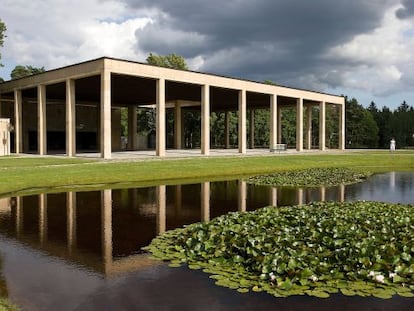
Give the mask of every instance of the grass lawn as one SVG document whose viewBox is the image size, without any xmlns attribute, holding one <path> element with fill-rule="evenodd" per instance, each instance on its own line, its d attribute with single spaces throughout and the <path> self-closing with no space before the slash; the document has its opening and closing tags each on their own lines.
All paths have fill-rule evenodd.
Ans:
<svg viewBox="0 0 414 311">
<path fill-rule="evenodd" d="M 0 157 L 0 196 L 5 196 L 17 194 L 59 191 L 63 188 L 77 191 L 96 188 L 135 186 L 146 186 L 160 184 L 165 184 L 199 182 L 207 180 L 226 180 L 260 174 L 319 167 L 346 167 L 366 170 L 371 172 L 402 171 L 414 171 L 414 151 L 399 151 L 391 154 L 387 151 L 363 151 L 359 152 L 347 152 L 336 154 L 324 153 L 298 154 L 293 155 L 287 154 L 268 156 L 204 157 L 180 159 L 157 159 L 130 161 L 107 161 L 86 159 L 57 157 Z"/>
</svg>

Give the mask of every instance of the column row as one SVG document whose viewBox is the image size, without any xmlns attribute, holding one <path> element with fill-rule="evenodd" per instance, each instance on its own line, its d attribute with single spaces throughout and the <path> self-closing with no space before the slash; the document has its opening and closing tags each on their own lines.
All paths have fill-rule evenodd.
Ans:
<svg viewBox="0 0 414 311">
<path fill-rule="evenodd" d="M 111 158 L 112 146 L 111 110 L 112 106 L 111 99 L 111 71 L 103 70 L 100 76 L 100 106 L 99 110 L 100 120 L 100 129 L 97 134 L 100 141 L 100 152 L 102 158 Z M 72 157 L 76 155 L 76 102 L 75 79 L 66 79 L 65 84 L 66 144 L 66 155 Z M 164 78 L 156 79 L 156 155 L 162 157 L 166 155 L 166 82 Z M 307 103 L 307 120 L 306 127 L 304 132 L 304 98 L 296 98 L 296 151 L 302 151 L 304 146 L 304 133 L 306 138 L 306 149 L 310 149 L 312 145 L 312 106 Z M 211 85 L 201 85 L 201 153 L 207 156 L 210 152 L 210 115 L 211 111 L 210 94 Z M 46 85 L 37 85 L 37 94 L 38 154 L 43 155 L 47 154 L 46 91 Z M 238 90 L 238 151 L 243 154 L 247 152 L 247 89 Z M 273 149 L 276 144 L 281 143 L 282 125 L 281 108 L 278 104 L 278 94 L 269 94 L 270 116 L 270 148 Z M 15 113 L 15 149 L 17 154 L 23 152 L 22 125 L 22 90 L 16 89 L 14 93 Z M 319 102 L 319 150 L 325 150 L 326 116 L 326 102 Z M 179 150 L 182 146 L 182 125 L 181 106 L 178 102 L 175 108 L 175 133 L 176 131 L 174 146 Z M 134 151 L 137 140 L 137 124 L 135 107 L 130 107 L 128 115 L 130 119 L 128 123 L 130 136 L 129 143 Z M 345 116 L 345 106 L 341 105 L 339 120 L 339 148 L 344 150 Z M 250 115 L 250 148 L 254 148 L 254 110 Z M 225 147 L 229 146 L 230 119 L 227 112 L 225 118 L 225 126 L 226 136 Z"/>
</svg>

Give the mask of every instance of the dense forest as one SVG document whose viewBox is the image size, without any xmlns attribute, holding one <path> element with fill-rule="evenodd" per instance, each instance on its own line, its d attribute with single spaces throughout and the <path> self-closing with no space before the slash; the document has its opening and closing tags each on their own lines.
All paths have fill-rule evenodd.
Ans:
<svg viewBox="0 0 414 311">
<path fill-rule="evenodd" d="M 379 109 L 373 101 L 366 109 L 361 105 L 354 98 L 346 101 L 346 136 L 347 148 L 389 148 L 390 141 L 393 137 L 397 143 L 397 148 L 414 148 L 414 107 L 409 105 L 404 100 L 394 111 L 385 106 Z"/>
</svg>

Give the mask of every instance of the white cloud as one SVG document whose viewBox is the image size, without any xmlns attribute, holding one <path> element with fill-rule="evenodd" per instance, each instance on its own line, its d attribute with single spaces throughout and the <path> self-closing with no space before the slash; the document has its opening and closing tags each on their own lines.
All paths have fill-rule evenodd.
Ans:
<svg viewBox="0 0 414 311">
<path fill-rule="evenodd" d="M 134 12 L 119 1 L 113 0 L 102 1 L 98 0 L 74 0 L 70 1 L 60 0 L 47 1 L 35 0 L 30 1 L 22 0 L 2 0 L 2 9 L 1 16 L 7 27 L 7 39 L 2 50 L 2 62 L 7 65 L 8 61 L 12 63 L 25 65 L 44 66 L 48 69 L 62 66 L 102 56 L 108 56 L 141 60 L 145 60 L 145 56 L 136 51 L 136 43 L 135 31 L 139 28 L 144 27 L 150 20 L 138 12 Z"/>
<path fill-rule="evenodd" d="M 132 59 L 142 58 L 145 56 L 136 52 L 136 43 L 135 30 L 146 25 L 150 20 L 146 18 L 137 18 L 127 20 L 121 23 L 109 22 L 92 23 L 84 28 L 82 35 L 83 37 L 82 44 L 75 50 L 81 58 L 85 59 L 102 56 L 109 56 L 121 58 Z"/>
<path fill-rule="evenodd" d="M 342 67 L 343 77 L 343 86 L 358 89 L 364 90 L 378 96 L 388 95 L 402 90 L 407 87 L 404 83 L 403 79 L 409 81 L 413 74 L 409 69 L 414 62 L 413 52 L 414 48 L 414 36 L 412 34 L 414 30 L 414 26 L 410 20 L 397 19 L 395 12 L 402 6 L 394 6 L 387 11 L 380 27 L 376 28 L 373 32 L 356 36 L 350 41 L 342 45 L 331 48 L 325 57 L 328 59 L 338 59 L 346 62 L 346 66 Z"/>
<path fill-rule="evenodd" d="M 7 79 L 14 66 L 18 64 L 35 66 L 50 69 L 103 56 L 109 56 L 144 61 L 149 52 L 160 54 L 178 53 L 187 58 L 187 63 L 191 69 L 258 80 L 269 79 L 281 84 L 335 93 L 344 90 L 367 94 L 367 98 L 378 96 L 385 98 L 399 94 L 412 104 L 414 82 L 414 30 L 411 0 L 339 0 L 334 2 L 327 0 L 314 0 L 311 5 L 302 0 L 288 1 L 256 1 L 253 6 L 246 0 L 246 5 L 237 5 L 231 10 L 223 10 L 223 2 L 216 0 L 198 2 L 183 0 L 178 3 L 172 1 L 120 0 L 1 0 L 0 18 L 7 24 L 7 39 L 1 51 L 4 68 L 0 68 L 0 76 Z"/>
</svg>

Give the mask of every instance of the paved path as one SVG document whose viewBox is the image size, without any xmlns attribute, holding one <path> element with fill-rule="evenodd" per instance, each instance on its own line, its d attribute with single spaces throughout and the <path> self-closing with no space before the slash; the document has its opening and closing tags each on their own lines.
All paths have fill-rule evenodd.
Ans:
<svg viewBox="0 0 414 311">
<path fill-rule="evenodd" d="M 270 152 L 269 149 L 262 148 L 260 149 L 248 149 L 245 155 L 238 152 L 238 149 L 211 149 L 209 155 L 202 155 L 200 149 L 185 149 L 179 150 L 175 149 L 166 151 L 165 157 L 157 157 L 154 150 L 138 151 L 134 151 L 112 152 L 112 160 L 127 160 L 150 159 L 192 158 L 197 157 L 214 157 L 237 156 L 243 157 L 250 156 L 279 156 L 297 154 L 295 155 L 308 154 L 321 154 L 344 153 L 344 151 L 338 150 L 332 150 L 322 151 L 315 149 L 298 152 L 294 149 L 289 149 L 285 151 L 277 152 Z M 100 158 L 100 153 L 78 153 L 76 157 L 93 158 Z"/>
</svg>

